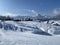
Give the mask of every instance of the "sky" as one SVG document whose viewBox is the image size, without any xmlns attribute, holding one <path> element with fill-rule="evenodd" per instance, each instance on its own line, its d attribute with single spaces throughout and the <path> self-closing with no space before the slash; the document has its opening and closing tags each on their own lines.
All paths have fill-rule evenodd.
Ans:
<svg viewBox="0 0 60 45">
<path fill-rule="evenodd" d="M 59 14 L 60 12 L 60 0 L 0 0 L 0 15 L 5 15 L 3 14 L 8 15 L 12 15 L 10 16 L 15 15 L 23 15 L 34 16 L 38 14 L 39 13 L 43 15 L 48 15 L 55 14 Z"/>
</svg>

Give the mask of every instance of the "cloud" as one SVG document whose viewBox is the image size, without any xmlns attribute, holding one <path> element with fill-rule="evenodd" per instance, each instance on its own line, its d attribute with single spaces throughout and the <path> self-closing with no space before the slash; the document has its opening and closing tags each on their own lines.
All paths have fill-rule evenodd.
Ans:
<svg viewBox="0 0 60 45">
<path fill-rule="evenodd" d="M 6 13 L 2 14 L 2 16 L 16 16 L 18 14 L 9 13 Z"/>
<path fill-rule="evenodd" d="M 60 8 L 55 8 L 57 9 L 54 9 L 53 13 L 56 15 L 60 15 Z"/>
<path fill-rule="evenodd" d="M 34 10 L 26 9 L 22 9 L 21 8 L 20 13 L 15 14 L 17 13 L 12 13 L 8 12 L 1 15 L 3 16 L 36 16 L 38 13 Z"/>
<path fill-rule="evenodd" d="M 37 15 L 37 12 L 35 10 L 31 10 L 32 13 Z"/>
<path fill-rule="evenodd" d="M 37 15 L 38 14 L 35 10 L 25 9 L 24 10 L 34 15 Z"/>
</svg>

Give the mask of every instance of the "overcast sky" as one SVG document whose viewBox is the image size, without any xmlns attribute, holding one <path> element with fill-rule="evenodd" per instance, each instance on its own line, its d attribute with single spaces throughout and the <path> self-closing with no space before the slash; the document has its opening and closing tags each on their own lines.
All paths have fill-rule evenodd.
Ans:
<svg viewBox="0 0 60 45">
<path fill-rule="evenodd" d="M 30 16 L 37 15 L 38 13 L 42 14 L 45 14 L 50 15 L 52 13 L 56 13 L 54 14 L 60 13 L 60 0 L 0 0 L 0 14 L 8 14 L 12 15 L 10 14 L 21 15 L 30 15 L 28 16 L 32 15 Z"/>
</svg>

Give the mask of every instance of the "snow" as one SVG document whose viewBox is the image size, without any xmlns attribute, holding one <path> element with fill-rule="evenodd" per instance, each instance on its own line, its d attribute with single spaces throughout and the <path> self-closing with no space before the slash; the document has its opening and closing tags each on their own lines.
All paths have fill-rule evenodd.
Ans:
<svg viewBox="0 0 60 45">
<path fill-rule="evenodd" d="M 26 33 L 22 32 L 18 32 L 9 31 L 5 32 L 4 33 L 4 34 L 0 34 L 4 36 L 0 36 L 0 45 L 60 45 L 60 36 L 48 36 L 44 35 L 46 36 L 42 35 L 39 35 L 33 34 L 29 32 L 24 32 Z M 3 33 L 3 31 L 1 32 Z M 5 34 L 5 36 L 3 35 Z"/>
<path fill-rule="evenodd" d="M 22 21 L 21 22 L 14 22 L 14 21 L 5 21 L 5 22 L 2 22 L 0 21 L 0 26 L 2 27 L 0 28 L 0 45 L 60 45 L 60 35 L 58 35 L 58 34 L 60 34 L 59 30 L 60 31 L 60 27 L 59 26 L 54 26 L 55 25 L 48 24 L 44 22 Z M 7 30 L 4 29 L 5 26 Z M 7 28 L 6 26 L 8 26 Z M 12 28 L 10 28 L 12 26 Z M 15 29 L 17 27 L 17 29 Z M 57 34 L 57 33 L 59 33 Z M 10 24 L 10 25 L 9 25 Z M 57 35 L 56 34 L 57 34 Z"/>
</svg>

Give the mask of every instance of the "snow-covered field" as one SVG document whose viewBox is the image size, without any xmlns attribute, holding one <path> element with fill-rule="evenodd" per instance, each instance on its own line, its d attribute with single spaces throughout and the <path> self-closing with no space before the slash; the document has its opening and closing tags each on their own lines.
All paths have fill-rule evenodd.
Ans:
<svg viewBox="0 0 60 45">
<path fill-rule="evenodd" d="M 60 32 L 59 32 L 60 30 L 60 26 L 56 26 L 49 23 L 48 25 L 46 22 L 37 22 L 27 21 L 17 22 L 9 21 L 1 22 L 0 20 L 0 45 L 60 45 Z"/>
</svg>

